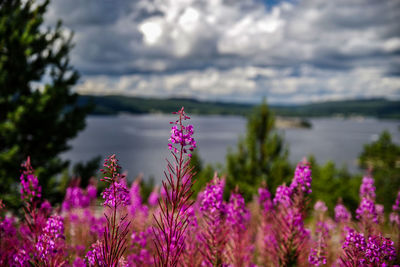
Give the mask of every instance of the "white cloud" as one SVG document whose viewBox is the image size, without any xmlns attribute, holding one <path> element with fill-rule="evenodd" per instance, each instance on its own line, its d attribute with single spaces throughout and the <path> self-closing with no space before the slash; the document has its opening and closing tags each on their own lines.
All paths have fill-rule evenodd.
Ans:
<svg viewBox="0 0 400 267">
<path fill-rule="evenodd" d="M 52 24 L 58 16 L 64 19 L 65 25 L 76 32 L 76 47 L 72 55 L 72 61 L 84 74 L 82 82 L 76 89 L 82 92 L 120 92 L 137 95 L 156 96 L 185 95 L 207 99 L 225 99 L 241 101 L 257 101 L 262 96 L 268 96 L 271 101 L 288 102 L 300 102 L 336 98 L 384 96 L 400 98 L 400 29 L 397 24 L 400 19 L 400 2 L 396 0 L 339 0 L 335 1 L 317 0 L 304 0 L 284 2 L 269 8 L 259 0 L 139 0 L 135 1 L 55 0 L 49 11 L 48 22 Z"/>
</svg>

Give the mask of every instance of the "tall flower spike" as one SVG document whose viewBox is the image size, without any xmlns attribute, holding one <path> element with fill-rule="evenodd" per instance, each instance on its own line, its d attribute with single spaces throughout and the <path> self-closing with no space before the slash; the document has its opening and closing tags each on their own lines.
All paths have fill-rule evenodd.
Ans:
<svg viewBox="0 0 400 267">
<path fill-rule="evenodd" d="M 273 207 L 271 199 L 271 195 L 267 188 L 261 188 L 261 186 L 258 190 L 259 197 L 258 200 L 260 206 L 262 207 L 263 211 L 263 212 L 267 212 L 271 211 Z"/>
<path fill-rule="evenodd" d="M 192 150 L 196 147 L 196 143 L 192 136 L 193 134 L 193 126 L 189 125 L 185 126 L 184 121 L 190 118 L 185 114 L 183 106 L 180 111 L 173 113 L 179 116 L 175 122 L 171 122 L 172 125 L 169 149 L 172 150 L 173 163 L 167 160 L 167 171 L 164 172 L 166 178 L 163 182 L 164 191 L 167 192 L 166 197 L 159 200 L 160 213 L 158 218 L 154 216 L 157 227 L 152 228 L 156 239 L 154 240 L 157 251 L 157 258 L 154 263 L 158 266 L 177 266 L 184 247 L 185 232 L 189 222 L 188 217 L 188 209 L 192 204 L 190 198 L 193 193 L 191 189 L 192 186 L 193 168 L 189 166 L 191 154 L 187 152 Z"/>
<path fill-rule="evenodd" d="M 230 198 L 229 202 L 226 209 L 227 213 L 226 221 L 228 226 L 230 230 L 228 235 L 229 239 L 228 244 L 229 249 L 227 253 L 228 259 L 230 263 L 234 266 L 251 266 L 252 254 L 254 248 L 247 232 L 247 227 L 250 220 L 250 212 L 246 209 L 244 198 L 240 194 L 236 192 L 232 192 Z"/>
<path fill-rule="evenodd" d="M 29 155 L 26 161 L 22 166 L 24 169 L 20 177 L 21 183 L 21 188 L 20 192 L 21 194 L 21 198 L 29 202 L 33 202 L 36 198 L 37 199 L 41 198 L 41 187 L 39 184 L 38 178 L 34 175 L 34 170 L 31 165 Z"/>
<path fill-rule="evenodd" d="M 327 252 L 326 250 L 327 246 L 327 241 L 329 238 L 329 230 L 327 225 L 323 221 L 319 221 L 316 226 L 316 232 L 317 238 L 316 247 L 311 249 L 309 257 L 309 261 L 310 265 L 317 266 L 319 266 L 327 264 L 327 260 L 326 256 Z"/>
<path fill-rule="evenodd" d="M 300 190 L 305 194 L 309 194 L 312 192 L 311 187 L 311 183 L 312 181 L 310 164 L 306 162 L 300 162 L 297 166 L 295 172 L 294 177 L 290 186 L 291 191 Z"/>
<path fill-rule="evenodd" d="M 127 242 L 126 238 L 129 231 L 130 222 L 126 222 L 127 214 L 121 214 L 122 208 L 126 207 L 130 203 L 129 192 L 124 181 L 120 180 L 126 177 L 119 173 L 120 167 L 116 158 L 115 154 L 106 159 L 104 165 L 105 168 L 100 171 L 105 175 L 102 180 L 108 183 L 109 187 L 104 190 L 102 194 L 104 201 L 104 206 L 110 209 L 110 215 L 104 214 L 107 220 L 106 226 L 104 230 L 104 236 L 103 241 L 97 244 L 94 248 L 93 253 L 87 256 L 89 260 L 93 258 L 98 266 L 117 266 L 119 263 L 127 247 Z"/>
<path fill-rule="evenodd" d="M 351 214 L 346 208 L 344 205 L 339 203 L 340 204 L 337 204 L 334 210 L 335 214 L 335 221 L 338 223 L 345 223 L 350 222 L 351 218 Z"/>
<path fill-rule="evenodd" d="M 198 201 L 200 208 L 200 213 L 204 222 L 201 226 L 200 242 L 202 243 L 201 249 L 201 253 L 203 256 L 202 266 L 221 266 L 224 262 L 224 253 L 227 240 L 227 227 L 225 226 L 226 206 L 223 200 L 223 195 L 225 184 L 224 179 L 218 179 L 216 172 L 213 179 L 200 194 L 199 192 Z"/>
<path fill-rule="evenodd" d="M 375 190 L 376 192 L 376 189 L 374 185 L 374 179 L 369 175 L 364 177 L 363 177 L 361 186 L 360 187 L 360 198 L 368 198 L 372 200 L 375 200 L 376 195 Z"/>
</svg>

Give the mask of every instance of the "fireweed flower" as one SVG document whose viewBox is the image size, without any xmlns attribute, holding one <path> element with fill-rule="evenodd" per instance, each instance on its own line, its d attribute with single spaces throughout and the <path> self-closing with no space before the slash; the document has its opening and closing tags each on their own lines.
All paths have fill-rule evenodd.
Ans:
<svg viewBox="0 0 400 267">
<path fill-rule="evenodd" d="M 187 151 L 193 151 L 196 146 L 196 142 L 193 137 L 194 131 L 193 125 L 186 125 L 188 126 L 183 125 L 182 120 L 191 119 L 185 113 L 183 107 L 179 112 L 175 112 L 172 114 L 178 114 L 180 115 L 179 119 L 174 122 L 169 122 L 174 125 L 171 129 L 171 136 L 169 140 L 171 144 L 167 144 L 169 149 L 174 151 L 174 153 L 178 153 L 181 151 L 186 154 L 187 152 L 189 157 L 192 155 Z"/>
<path fill-rule="evenodd" d="M 130 222 L 126 222 L 127 214 L 122 215 L 120 213 L 130 202 L 129 192 L 123 179 L 125 176 L 120 174 L 120 167 L 116 158 L 115 153 L 105 160 L 104 167 L 101 171 L 104 175 L 104 178 L 100 180 L 109 184 L 109 187 L 104 190 L 102 194 L 104 201 L 103 206 L 109 209 L 109 215 L 103 213 L 107 220 L 105 229 L 104 230 L 103 240 L 95 245 L 91 255 L 87 258 L 95 259 L 96 265 L 114 266 L 118 265 L 127 246 L 126 242 L 126 237 L 129 231 Z M 100 254 L 98 257 L 98 246 L 100 246 Z"/>
<path fill-rule="evenodd" d="M 72 267 L 86 267 L 86 265 L 83 259 L 79 257 L 76 257 L 73 263 Z"/>
<path fill-rule="evenodd" d="M 225 249 L 225 245 L 227 241 L 227 232 L 225 224 L 225 220 L 227 211 L 226 205 L 223 200 L 223 194 L 225 186 L 225 180 L 218 178 L 216 172 L 214 178 L 198 196 L 199 210 L 205 223 L 201 225 L 200 239 L 201 245 L 201 252 L 204 258 L 201 266 L 210 266 L 221 265 L 223 260 L 223 254 Z"/>
<path fill-rule="evenodd" d="M 94 266 L 97 264 L 100 266 L 104 266 L 104 264 L 101 252 L 103 244 L 102 246 L 102 244 L 98 239 L 97 242 L 91 245 L 91 250 L 88 251 L 85 258 L 89 264 L 89 266 Z"/>
<path fill-rule="evenodd" d="M 216 176 L 215 176 L 212 183 L 208 184 L 204 190 L 199 195 L 200 207 L 200 211 L 204 213 L 208 213 L 210 216 L 215 215 L 219 216 L 225 212 L 225 206 L 223 202 L 223 193 L 225 185 L 224 180 L 220 179 Z"/>
<path fill-rule="evenodd" d="M 386 238 L 379 236 L 370 236 L 368 239 L 367 244 L 367 248 L 365 252 L 365 256 L 368 260 L 369 263 L 372 263 L 381 264 L 387 261 L 392 261 L 396 256 L 396 251 L 394 247 L 394 242 L 388 238 Z"/>
<path fill-rule="evenodd" d="M 194 193 L 191 189 L 192 185 L 193 169 L 190 165 L 190 160 L 191 154 L 187 151 L 192 151 L 196 146 L 196 142 L 192 136 L 194 132 L 193 126 L 184 124 L 184 120 L 191 119 L 186 115 L 183 106 L 180 111 L 174 113 L 180 117 L 174 122 L 172 122 L 171 135 L 168 146 L 171 151 L 173 162 L 167 161 L 167 171 L 164 172 L 166 180 L 162 182 L 166 195 L 159 203 L 160 212 L 158 217 L 154 216 L 156 225 L 153 229 L 155 240 L 154 240 L 158 256 L 156 265 L 161 266 L 177 266 L 184 247 L 185 239 L 185 232 L 189 223 L 187 210 L 192 204 L 189 197 Z"/>
<path fill-rule="evenodd" d="M 304 251 L 305 245 L 309 239 L 310 235 L 310 231 L 304 228 L 304 218 L 306 211 L 307 196 L 311 191 L 311 183 L 312 179 L 309 164 L 305 163 L 299 163 L 297 167 L 290 187 L 282 185 L 277 188 L 274 200 L 273 199 L 276 215 L 271 217 L 272 221 L 271 233 L 276 241 L 274 247 L 271 251 L 276 265 L 287 266 L 300 263 L 300 255 L 307 252 Z"/>
<path fill-rule="evenodd" d="M 274 205 L 276 206 L 280 204 L 286 207 L 289 207 L 291 204 L 291 198 L 292 192 L 291 188 L 286 186 L 287 185 L 282 185 L 277 187 L 275 197 L 273 200 Z"/>
<path fill-rule="evenodd" d="M 0 220 L 0 229 L 1 237 L 11 237 L 16 235 L 16 229 L 14 226 L 15 221 L 14 217 L 10 217 L 6 216 L 1 222 Z"/>
<path fill-rule="evenodd" d="M 376 192 L 376 189 L 374 185 L 374 179 L 370 176 L 366 176 L 364 177 L 363 177 L 361 186 L 360 187 L 360 198 L 368 198 L 372 200 L 375 200 L 376 195 L 375 190 Z"/>
<path fill-rule="evenodd" d="M 46 201 L 43 201 L 40 207 L 40 211 L 45 214 L 50 214 L 52 210 L 52 207 L 49 201 L 48 200 L 44 200 Z"/>
<path fill-rule="evenodd" d="M 231 194 L 229 202 L 226 207 L 226 223 L 230 230 L 228 233 L 228 247 L 230 248 L 228 251 L 228 258 L 230 262 L 233 266 L 249 266 L 252 258 L 252 252 L 254 247 L 251 243 L 246 231 L 247 226 L 250 220 L 250 214 L 245 205 L 244 198 L 238 193 L 233 192 Z"/>
<path fill-rule="evenodd" d="M 398 228 L 400 225 L 400 218 L 399 214 L 392 212 L 391 214 L 390 212 L 389 219 L 390 223 L 391 223 L 397 226 Z"/>
<path fill-rule="evenodd" d="M 294 177 L 290 186 L 290 190 L 294 191 L 297 189 L 301 190 L 304 194 L 309 194 L 312 192 L 311 187 L 312 178 L 311 175 L 311 169 L 309 163 L 301 162 L 297 165 L 295 172 Z"/>
<path fill-rule="evenodd" d="M 148 207 L 142 203 L 142 198 L 140 192 L 140 179 L 136 179 L 132 184 L 130 190 L 130 201 L 129 208 L 128 208 L 132 216 L 134 216 L 139 212 L 145 217 L 147 217 L 148 213 Z"/>
<path fill-rule="evenodd" d="M 91 201 L 95 199 L 97 194 L 97 190 L 93 185 L 89 185 L 85 191 L 81 188 L 75 185 L 76 186 L 68 187 L 66 193 L 64 200 L 62 204 L 62 208 L 64 211 L 68 211 L 74 208 L 85 208 L 89 206 Z"/>
<path fill-rule="evenodd" d="M 272 210 L 273 209 L 273 205 L 271 199 L 271 195 L 267 188 L 260 188 L 258 189 L 259 199 L 258 197 L 259 204 L 263 209 L 264 212 L 268 212 Z"/>
<path fill-rule="evenodd" d="M 230 200 L 227 206 L 226 211 L 227 216 L 226 217 L 226 222 L 232 227 L 237 228 L 241 230 L 245 230 L 246 229 L 246 225 L 248 222 L 250 218 L 250 214 L 248 210 L 246 208 L 244 199 L 240 194 L 236 193 L 232 193 L 230 197 Z"/>
<path fill-rule="evenodd" d="M 378 222 L 378 215 L 376 209 L 375 203 L 371 199 L 367 198 L 363 198 L 359 206 L 356 211 L 356 218 L 359 220 L 365 220 L 372 221 L 377 224 Z"/>
<path fill-rule="evenodd" d="M 311 248 L 310 254 L 308 259 L 310 264 L 314 266 L 319 266 L 327 264 L 326 253 L 327 255 L 327 241 L 329 238 L 329 228 L 327 224 L 322 221 L 318 221 L 316 225 L 316 233 L 317 239 L 316 246 L 315 248 Z"/>
<path fill-rule="evenodd" d="M 130 202 L 130 198 L 128 189 L 127 189 L 125 184 L 121 182 L 115 182 L 111 183 L 110 187 L 105 189 L 102 194 L 102 197 L 104 200 L 103 206 L 108 207 L 128 206 Z"/>
<path fill-rule="evenodd" d="M 30 201 L 34 198 L 41 198 L 41 187 L 39 184 L 38 179 L 35 175 L 31 174 L 26 175 L 22 174 L 20 178 L 21 182 L 21 191 L 20 189 L 22 199 L 26 199 Z"/>
<path fill-rule="evenodd" d="M 36 244 L 36 248 L 38 256 L 41 260 L 48 260 L 54 257 L 54 255 L 58 253 L 58 248 L 57 241 L 64 238 L 63 234 L 64 230 L 63 218 L 59 216 L 51 216 L 47 221 L 44 229 L 42 234 L 40 235 Z"/>
<path fill-rule="evenodd" d="M 131 236 L 132 248 L 132 253 L 127 257 L 128 266 L 149 266 L 153 265 L 153 258 L 147 248 L 147 239 L 151 237 L 152 233 L 151 226 L 143 231 L 133 231 Z"/>
<path fill-rule="evenodd" d="M 339 223 L 343 222 L 344 223 L 350 222 L 351 218 L 351 214 L 346 208 L 343 204 L 337 204 L 334 210 L 335 214 L 335 221 Z"/>
<path fill-rule="evenodd" d="M 159 195 L 158 191 L 158 187 L 157 188 L 156 186 L 150 194 L 148 200 L 148 204 L 151 206 L 156 206 L 158 203 Z"/>
<path fill-rule="evenodd" d="M 121 179 L 125 178 L 125 176 L 120 174 L 119 171 L 120 167 L 116 158 L 115 153 L 106 159 L 104 165 L 105 169 L 100 170 L 104 175 L 103 181 L 105 181 L 110 184 L 108 188 L 105 189 L 101 195 L 104 200 L 103 206 L 112 208 L 116 208 L 120 206 L 126 207 L 125 206 L 129 205 L 130 201 L 129 191 L 126 187 L 126 185 Z"/>
<path fill-rule="evenodd" d="M 386 264 L 391 261 L 395 259 L 396 255 L 394 246 L 394 242 L 388 238 L 385 238 L 381 236 L 370 236 L 367 238 L 361 233 L 359 233 L 352 229 L 349 229 L 347 236 L 343 245 L 344 253 L 345 251 L 344 257 L 342 257 L 342 262 L 347 266 L 345 263 L 350 262 L 356 263 L 362 266 L 365 266 L 370 264 L 374 264 L 374 266 L 387 266 Z"/>
<path fill-rule="evenodd" d="M 31 259 L 28 252 L 24 249 L 23 248 L 19 249 L 17 253 L 14 255 L 13 260 L 17 267 L 18 266 L 29 266 L 29 262 Z"/>
<path fill-rule="evenodd" d="M 34 175 L 34 171 L 30 163 L 30 157 L 28 157 L 25 163 L 21 165 L 25 168 L 25 169 L 21 175 L 20 177 L 21 185 L 20 194 L 21 192 L 21 198 L 27 201 L 31 202 L 35 199 L 37 199 L 41 198 L 41 187 L 39 184 L 37 176 Z"/>
<path fill-rule="evenodd" d="M 201 264 L 202 256 L 200 251 L 201 241 L 200 230 L 199 223 L 196 216 L 196 212 L 198 205 L 193 205 L 187 208 L 187 212 L 189 224 L 186 232 L 185 233 L 185 242 L 184 247 L 180 261 L 182 266 L 200 266 Z"/>
<path fill-rule="evenodd" d="M 314 206 L 314 210 L 318 212 L 322 212 L 323 213 L 327 211 L 328 209 L 326 205 L 323 201 L 318 200 L 315 204 Z"/>
</svg>

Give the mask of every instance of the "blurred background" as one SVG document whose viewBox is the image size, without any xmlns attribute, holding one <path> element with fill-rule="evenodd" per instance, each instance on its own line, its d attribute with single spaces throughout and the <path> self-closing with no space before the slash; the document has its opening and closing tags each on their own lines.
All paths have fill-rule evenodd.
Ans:
<svg viewBox="0 0 400 267">
<path fill-rule="evenodd" d="M 161 182 L 168 157 L 169 122 L 175 118 L 169 114 L 183 106 L 192 117 L 198 149 L 191 160 L 197 172 L 197 191 L 212 178 L 214 171 L 227 176 L 228 190 L 238 185 L 249 200 L 259 185 L 265 184 L 274 192 L 276 186 L 291 179 L 295 165 L 305 157 L 313 166 L 313 199 L 323 199 L 330 209 L 340 198 L 354 209 L 358 200 L 358 188 L 361 177 L 369 172 L 376 177 L 378 201 L 390 207 L 400 186 L 400 2 L 396 0 L 343 0 L 336 1 L 314 0 L 125 0 L 55 0 L 49 1 L 5 0 L 0 2 L 0 156 L 1 198 L 15 204 L 20 165 L 29 156 L 48 197 L 56 202 L 63 198 L 63 193 L 71 177 L 79 177 L 83 187 L 99 168 L 101 160 L 115 152 L 130 182 L 142 172 L 144 188 Z"/>
</svg>

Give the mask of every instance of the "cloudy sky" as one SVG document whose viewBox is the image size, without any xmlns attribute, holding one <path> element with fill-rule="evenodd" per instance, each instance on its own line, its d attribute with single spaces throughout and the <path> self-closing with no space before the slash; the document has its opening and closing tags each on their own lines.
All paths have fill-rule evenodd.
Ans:
<svg viewBox="0 0 400 267">
<path fill-rule="evenodd" d="M 66 27 L 75 32 L 75 47 L 71 54 L 72 62 L 82 75 L 81 81 L 75 89 L 82 93 L 107 93 L 162 97 L 179 96 L 195 97 L 200 99 L 245 102 L 258 102 L 265 95 L 270 103 L 300 103 L 325 100 L 353 98 L 385 97 L 391 99 L 400 99 L 400 0 L 394 0 L 263 0 L 63 0 L 52 0 L 46 19 L 48 24 L 54 24 L 60 17 Z"/>
</svg>

